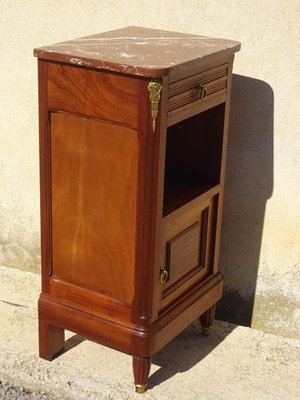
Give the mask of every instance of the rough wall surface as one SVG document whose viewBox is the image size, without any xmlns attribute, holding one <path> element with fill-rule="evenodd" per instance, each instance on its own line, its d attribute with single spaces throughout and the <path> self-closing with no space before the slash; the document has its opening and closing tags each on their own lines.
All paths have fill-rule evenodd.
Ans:
<svg viewBox="0 0 300 400">
<path fill-rule="evenodd" d="M 219 307 L 219 316 L 234 322 L 249 324 L 266 331 L 294 337 L 299 333 L 300 315 L 299 309 L 300 297 L 298 289 L 300 252 L 300 191 L 299 178 L 300 156 L 300 117 L 298 100 L 300 92 L 300 4 L 298 0 L 282 1 L 277 0 L 249 1 L 176 0 L 128 1 L 89 0 L 85 1 L 17 1 L 8 0 L 0 2 L 0 80 L 1 96 L 0 119 L 0 264 L 38 272 L 40 267 L 39 236 L 39 216 L 37 84 L 36 60 L 32 55 L 32 48 L 128 25 L 137 25 L 233 39 L 242 41 L 242 51 L 237 54 L 234 68 L 233 93 L 223 226 L 221 268 L 225 277 L 225 296 Z"/>
</svg>

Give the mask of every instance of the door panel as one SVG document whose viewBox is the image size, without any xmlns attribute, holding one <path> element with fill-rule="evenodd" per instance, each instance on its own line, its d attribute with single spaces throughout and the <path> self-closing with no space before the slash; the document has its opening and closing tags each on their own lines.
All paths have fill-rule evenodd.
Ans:
<svg viewBox="0 0 300 400">
<path fill-rule="evenodd" d="M 171 239 L 167 243 L 167 269 L 169 272 L 169 279 L 173 281 L 177 280 L 188 272 L 194 268 L 199 266 L 200 262 L 199 250 L 200 248 L 200 221 L 194 222 L 194 224 L 178 234 L 177 236 Z"/>
<path fill-rule="evenodd" d="M 54 277 L 113 298 L 131 302 L 133 295 L 133 283 L 136 205 L 138 139 L 136 131 L 128 128 L 63 113 L 51 113 L 51 171 L 52 193 L 52 268 Z"/>
<path fill-rule="evenodd" d="M 172 213 L 163 219 L 163 239 L 161 259 L 161 263 L 164 269 L 168 271 L 169 278 L 162 288 L 162 296 L 161 309 L 164 308 L 182 295 L 194 285 L 205 279 L 211 275 L 213 271 L 214 256 L 214 245 L 216 230 L 216 221 L 218 205 L 218 186 L 203 195 Z"/>
</svg>

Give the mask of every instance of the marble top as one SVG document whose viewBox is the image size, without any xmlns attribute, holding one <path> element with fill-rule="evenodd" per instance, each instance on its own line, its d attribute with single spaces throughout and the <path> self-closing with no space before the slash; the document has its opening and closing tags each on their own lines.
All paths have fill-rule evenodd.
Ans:
<svg viewBox="0 0 300 400">
<path fill-rule="evenodd" d="M 52 60 L 82 66 L 102 69 L 134 75 L 149 77 L 158 77 L 181 71 L 185 69 L 205 63 L 213 59 L 231 54 L 240 49 L 240 43 L 236 41 L 160 30 L 131 26 L 124 28 L 63 42 L 48 46 L 38 48 L 34 50 L 34 55 L 41 59 Z"/>
</svg>

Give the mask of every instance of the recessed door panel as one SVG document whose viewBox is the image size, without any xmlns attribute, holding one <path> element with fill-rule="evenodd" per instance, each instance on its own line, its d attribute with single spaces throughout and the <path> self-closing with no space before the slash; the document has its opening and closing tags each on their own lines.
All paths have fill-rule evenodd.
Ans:
<svg viewBox="0 0 300 400">
<path fill-rule="evenodd" d="M 200 247 L 200 221 L 197 221 L 196 223 L 189 227 L 167 242 L 167 268 L 169 272 L 170 280 L 176 281 L 182 276 L 194 268 L 199 266 L 200 262 L 200 253 L 199 255 Z"/>
<path fill-rule="evenodd" d="M 51 171 L 52 193 L 52 269 L 54 277 L 110 297 L 130 302 L 133 296 L 133 285 L 136 207 L 137 165 L 138 144 L 136 131 L 128 128 L 63 113 L 51 113 Z"/>
<path fill-rule="evenodd" d="M 165 307 L 187 291 L 194 285 L 205 279 L 211 275 L 213 271 L 214 255 L 214 246 L 216 230 L 216 221 L 218 205 L 218 201 L 217 186 L 201 196 L 174 212 L 165 217 L 163 221 L 163 239 L 161 263 L 164 269 L 168 270 L 168 280 L 163 286 L 161 309 Z"/>
</svg>

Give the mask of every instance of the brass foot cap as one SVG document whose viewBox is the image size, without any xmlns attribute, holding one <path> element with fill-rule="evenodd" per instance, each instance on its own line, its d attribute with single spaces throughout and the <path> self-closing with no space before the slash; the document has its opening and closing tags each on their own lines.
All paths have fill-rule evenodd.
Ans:
<svg viewBox="0 0 300 400">
<path fill-rule="evenodd" d="M 202 334 L 205 336 L 209 336 L 211 334 L 212 330 L 212 326 L 208 326 L 210 327 L 202 327 Z"/>
<path fill-rule="evenodd" d="M 141 385 L 135 384 L 135 390 L 136 392 L 141 394 L 145 392 L 147 387 L 147 384 Z"/>
</svg>

